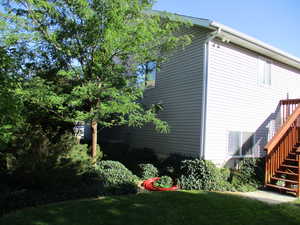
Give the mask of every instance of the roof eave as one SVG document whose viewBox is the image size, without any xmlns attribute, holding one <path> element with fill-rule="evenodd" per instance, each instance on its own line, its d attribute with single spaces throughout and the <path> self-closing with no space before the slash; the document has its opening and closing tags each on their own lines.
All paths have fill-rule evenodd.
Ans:
<svg viewBox="0 0 300 225">
<path fill-rule="evenodd" d="M 300 69 L 300 59 L 285 52 L 265 43 L 247 35 L 231 28 L 216 22 L 212 21 L 209 26 L 211 29 L 216 30 L 220 29 L 221 31 L 218 35 L 219 38 L 224 39 L 224 38 L 228 40 L 233 43 L 246 48 L 283 63 L 289 65 L 298 69 Z"/>
</svg>

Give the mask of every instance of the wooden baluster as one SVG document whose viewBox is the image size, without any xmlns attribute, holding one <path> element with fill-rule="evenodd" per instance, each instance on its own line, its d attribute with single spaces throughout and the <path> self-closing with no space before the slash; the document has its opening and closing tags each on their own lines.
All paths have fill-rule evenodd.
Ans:
<svg viewBox="0 0 300 225">
<path fill-rule="evenodd" d="M 270 160 L 269 155 L 266 155 L 265 158 L 265 182 L 264 180 L 265 186 L 269 183 L 269 164 Z"/>
<path fill-rule="evenodd" d="M 286 105 L 284 105 L 284 124 L 286 120 Z"/>
<path fill-rule="evenodd" d="M 297 190 L 296 194 L 299 199 L 300 193 L 300 159 L 299 154 L 297 154 L 296 158 L 298 162 L 298 181 Z"/>
<path fill-rule="evenodd" d="M 272 175 L 273 174 L 275 165 L 276 163 L 276 150 L 275 150 L 272 155 L 272 167 L 270 175 L 270 180 Z"/>
</svg>

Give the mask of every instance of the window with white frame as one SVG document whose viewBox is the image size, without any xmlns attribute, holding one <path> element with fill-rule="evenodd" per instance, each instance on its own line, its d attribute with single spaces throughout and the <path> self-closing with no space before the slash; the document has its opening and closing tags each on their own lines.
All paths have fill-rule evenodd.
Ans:
<svg viewBox="0 0 300 225">
<path fill-rule="evenodd" d="M 266 59 L 262 57 L 259 57 L 258 60 L 258 84 L 260 85 L 267 86 L 271 86 L 272 81 L 271 72 L 271 61 Z"/>
<path fill-rule="evenodd" d="M 229 131 L 228 138 L 228 151 L 229 155 L 242 157 L 243 156 L 251 156 L 253 155 L 254 137 L 254 133 L 250 132 L 233 131 Z"/>
<path fill-rule="evenodd" d="M 149 62 L 142 64 L 141 63 L 138 67 L 137 74 L 137 83 L 139 87 L 143 87 L 148 88 L 155 87 L 156 79 L 157 67 L 157 63 L 153 61 L 149 61 Z"/>
</svg>

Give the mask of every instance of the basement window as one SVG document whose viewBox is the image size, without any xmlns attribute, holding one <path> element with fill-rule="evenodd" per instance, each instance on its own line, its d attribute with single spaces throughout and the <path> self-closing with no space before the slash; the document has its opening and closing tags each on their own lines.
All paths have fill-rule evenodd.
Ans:
<svg viewBox="0 0 300 225">
<path fill-rule="evenodd" d="M 157 67 L 157 63 L 153 61 L 149 61 L 148 63 L 142 64 L 138 66 L 137 75 L 137 83 L 139 87 L 144 88 L 151 88 L 155 87 L 156 79 Z"/>
<path fill-rule="evenodd" d="M 271 86 L 271 61 L 266 59 L 262 57 L 259 57 L 258 60 L 258 84 L 264 86 Z"/>
<path fill-rule="evenodd" d="M 254 137 L 254 133 L 252 132 L 233 131 L 229 131 L 228 138 L 228 154 L 232 156 L 240 157 L 247 156 L 251 156 L 253 155 Z"/>
</svg>

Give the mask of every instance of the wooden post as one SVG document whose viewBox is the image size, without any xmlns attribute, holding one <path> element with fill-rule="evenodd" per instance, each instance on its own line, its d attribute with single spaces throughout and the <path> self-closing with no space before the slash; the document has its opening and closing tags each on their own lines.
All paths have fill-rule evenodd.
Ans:
<svg viewBox="0 0 300 225">
<path fill-rule="evenodd" d="M 92 121 L 92 149 L 91 154 L 92 158 L 95 158 L 96 157 L 97 149 L 97 123 L 96 121 Z"/>
<path fill-rule="evenodd" d="M 298 178 L 297 190 L 296 195 L 299 199 L 300 195 L 300 185 L 299 187 L 300 183 L 300 158 L 298 153 L 295 154 L 297 154 L 296 157 L 298 165 L 298 175 L 297 180 Z"/>
<path fill-rule="evenodd" d="M 265 188 L 266 186 L 269 182 L 268 178 L 269 170 L 269 155 L 266 155 L 265 158 L 265 182 L 264 180 Z"/>
</svg>

